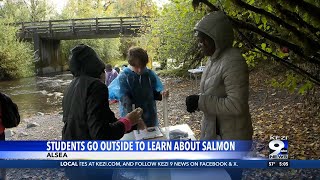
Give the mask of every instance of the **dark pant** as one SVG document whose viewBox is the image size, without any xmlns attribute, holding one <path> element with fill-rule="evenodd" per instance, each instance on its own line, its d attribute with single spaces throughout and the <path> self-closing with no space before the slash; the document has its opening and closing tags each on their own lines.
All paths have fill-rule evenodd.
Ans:
<svg viewBox="0 0 320 180">
<path fill-rule="evenodd" d="M 243 169 L 239 168 L 226 168 L 225 170 L 227 171 L 230 176 L 232 180 L 241 180 L 242 178 Z M 244 142 L 243 147 L 244 152 L 250 152 L 250 151 L 252 147 L 252 142 L 250 141 L 246 141 L 248 142 Z"/>
<path fill-rule="evenodd" d="M 242 175 L 243 169 L 235 168 L 230 168 L 228 169 L 229 168 L 225 169 L 227 171 L 230 176 L 232 180 L 240 180 L 242 179 Z"/>
<path fill-rule="evenodd" d="M 7 178 L 5 178 L 6 174 L 6 170 L 4 169 L 0 169 L 0 180 L 3 180 Z M 1 135 L 0 133 L 0 141 L 5 140 L 5 135 L 4 131 Z"/>
<path fill-rule="evenodd" d="M 5 140 L 5 135 L 4 131 L 1 135 L 0 133 L 0 140 Z"/>
</svg>

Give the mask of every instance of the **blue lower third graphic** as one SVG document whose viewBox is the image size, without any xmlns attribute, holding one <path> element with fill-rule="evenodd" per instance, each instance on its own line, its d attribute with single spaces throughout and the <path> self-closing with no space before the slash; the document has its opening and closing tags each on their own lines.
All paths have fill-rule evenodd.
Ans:
<svg viewBox="0 0 320 180">
<path fill-rule="evenodd" d="M 276 168 L 320 168 L 320 161 L 318 160 L 273 160 L 274 161 L 266 160 L 150 160 L 152 161 L 144 160 L 110 160 L 112 161 L 106 160 L 0 160 L 0 168 L 106 168 L 110 169 L 119 168 L 180 168 Z"/>
</svg>

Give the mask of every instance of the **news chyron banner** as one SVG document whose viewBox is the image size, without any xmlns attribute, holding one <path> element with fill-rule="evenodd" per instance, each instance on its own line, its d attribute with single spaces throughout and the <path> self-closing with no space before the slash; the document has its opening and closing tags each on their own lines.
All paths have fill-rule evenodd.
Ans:
<svg viewBox="0 0 320 180">
<path fill-rule="evenodd" d="M 171 141 L 167 140 L 131 141 L 4 141 L 0 142 L 0 168 L 57 168 L 65 167 L 108 168 L 265 168 L 269 167 L 312 168 L 319 168 L 320 164 L 318 160 L 311 161 L 288 160 L 288 143 L 283 137 L 274 137 L 269 144 L 270 154 L 268 159 L 251 158 L 246 156 L 252 143 L 251 141 Z"/>
</svg>

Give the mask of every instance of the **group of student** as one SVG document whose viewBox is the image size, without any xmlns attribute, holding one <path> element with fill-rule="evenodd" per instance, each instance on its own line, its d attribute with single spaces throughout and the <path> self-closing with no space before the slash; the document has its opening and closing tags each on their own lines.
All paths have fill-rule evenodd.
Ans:
<svg viewBox="0 0 320 180">
<path fill-rule="evenodd" d="M 87 45 L 81 44 L 71 50 L 70 67 L 71 72 L 75 77 L 65 92 L 62 104 L 63 110 L 63 120 L 65 124 L 63 130 L 63 140 L 88 140 L 109 139 L 115 140 L 119 139 L 126 133 L 134 129 L 155 126 L 158 124 L 156 105 L 155 100 L 161 100 L 163 96 L 167 96 L 170 94 L 166 91 L 163 91 L 163 86 L 158 76 L 151 70 L 145 67 L 148 62 L 148 54 L 144 49 L 137 47 L 130 48 L 128 51 L 128 67 L 124 68 L 120 74 L 110 75 L 106 73 L 112 73 L 112 70 L 105 68 L 104 64 L 93 49 Z M 119 101 L 121 118 L 118 120 L 110 109 L 109 104 L 109 90 L 106 84 L 110 84 L 110 82 L 115 84 Z"/>
<path fill-rule="evenodd" d="M 70 70 L 74 77 L 68 88 L 65 90 L 62 104 L 63 110 L 63 121 L 62 140 L 120 140 L 124 134 L 136 129 L 141 129 L 158 125 L 157 110 L 155 101 L 169 96 L 169 92 L 163 90 L 163 86 L 158 76 L 151 70 L 146 67 L 148 60 L 148 54 L 144 49 L 137 47 L 130 48 L 128 52 L 128 65 L 114 80 L 106 79 L 106 73 L 110 73 L 110 66 L 106 66 L 93 49 L 87 45 L 81 44 L 72 49 L 69 64 Z M 253 131 L 248 102 L 249 86 L 248 67 L 238 48 L 232 48 L 234 38 L 233 29 L 229 20 L 223 12 L 217 11 L 208 14 L 196 24 L 194 29 L 198 44 L 205 56 L 209 57 L 200 82 L 200 93 L 186 97 L 186 108 L 188 112 L 203 111 L 203 116 L 201 123 L 201 140 L 251 140 Z M 121 118 L 116 118 L 109 105 L 110 92 L 119 100 Z M 89 170 L 83 173 L 69 169 L 69 179 L 91 179 L 93 170 Z M 236 169 L 228 171 L 233 179 L 241 179 L 241 170 Z M 104 179 L 111 179 L 112 171 L 104 171 Z M 0 136 L 3 129 L 1 125 L 1 107 L 0 110 Z"/>
<path fill-rule="evenodd" d="M 63 140 L 94 140 L 103 139 L 116 140 L 122 138 L 124 134 L 134 129 L 154 126 L 158 125 L 156 101 L 169 96 L 168 92 L 163 90 L 163 86 L 160 80 L 152 70 L 145 67 L 148 62 L 148 55 L 144 49 L 137 47 L 128 50 L 128 66 L 112 81 L 108 88 L 99 78 L 105 76 L 105 66 L 92 48 L 86 45 L 78 45 L 71 52 L 70 69 L 75 78 L 64 95 L 63 104 L 63 120 L 65 124 L 63 130 Z M 195 25 L 195 35 L 198 40 L 198 44 L 204 55 L 209 57 L 200 82 L 200 93 L 186 97 L 186 108 L 188 112 L 203 111 L 200 140 L 251 140 L 253 131 L 248 102 L 249 92 L 249 84 L 248 67 L 238 48 L 233 48 L 234 34 L 232 26 L 228 18 L 223 12 L 217 11 L 208 14 Z M 108 102 L 109 94 L 119 99 L 120 112 L 121 118 L 117 119 L 111 110 Z M 241 169 L 228 170 L 232 179 L 241 179 Z"/>
</svg>

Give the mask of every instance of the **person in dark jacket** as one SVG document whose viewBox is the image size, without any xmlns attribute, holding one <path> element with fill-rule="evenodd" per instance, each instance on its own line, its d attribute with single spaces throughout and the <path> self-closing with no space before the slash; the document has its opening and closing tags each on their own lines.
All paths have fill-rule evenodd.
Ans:
<svg viewBox="0 0 320 180">
<path fill-rule="evenodd" d="M 5 128 L 2 122 L 2 114 L 1 101 L 0 104 L 0 140 L 5 140 Z"/>
<path fill-rule="evenodd" d="M 114 114 L 110 109 L 108 99 L 108 88 L 100 78 L 104 77 L 105 64 L 100 59 L 92 48 L 86 45 L 80 44 L 71 50 L 71 56 L 69 62 L 69 68 L 74 77 L 68 88 L 65 90 L 62 104 L 63 110 L 63 118 L 64 126 L 62 132 L 62 140 L 118 140 L 135 125 L 143 122 L 141 118 L 142 111 L 140 108 L 136 109 L 123 118 L 117 119 Z M 66 169 L 67 176 L 71 179 L 85 179 L 95 177 L 92 179 L 107 179 L 112 177 L 112 171 L 108 171 L 104 169 L 102 174 L 99 170 L 86 170 Z"/>
</svg>

